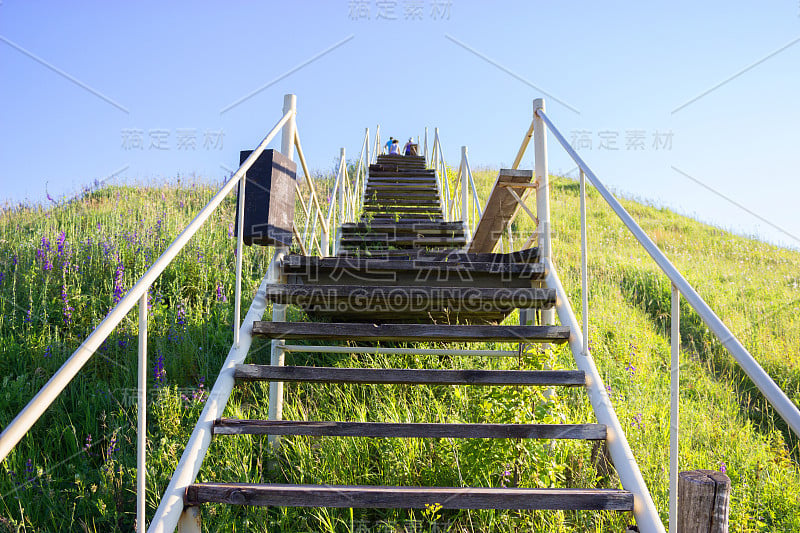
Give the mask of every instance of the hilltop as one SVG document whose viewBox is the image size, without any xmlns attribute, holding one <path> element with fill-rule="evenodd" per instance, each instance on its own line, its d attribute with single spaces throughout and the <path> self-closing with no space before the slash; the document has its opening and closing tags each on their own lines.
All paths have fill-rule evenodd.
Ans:
<svg viewBox="0 0 800 533">
<path fill-rule="evenodd" d="M 18 207 L 0 212 L 0 426 L 5 426 L 215 192 L 209 186 L 110 187 L 86 192 L 74 201 L 47 209 Z M 136 317 L 133 311 L 0 467 L 0 532 L 49 530 L 130 531 L 135 517 Z M 358 476 L 362 484 L 617 486 L 618 480 L 603 466 L 602 455 L 580 443 L 510 442 L 492 447 L 477 441 L 292 438 L 278 456 L 256 437 L 233 437 L 224 448 L 212 444 L 201 479 L 298 481 L 326 483 Z M 669 412 L 669 283 L 601 199 L 590 191 L 588 204 L 590 253 L 590 346 L 654 499 L 666 521 Z M 701 468 L 722 469 L 732 478 L 731 529 L 739 531 L 800 531 L 800 449 L 782 424 L 691 310 L 682 306 L 681 470 Z M 234 272 L 233 199 L 228 199 L 153 287 L 149 295 L 150 323 L 148 514 L 152 514 L 230 345 Z M 800 404 L 800 253 L 728 233 L 661 208 L 623 199 L 626 208 L 796 404 Z M 556 397 L 525 396 L 515 387 L 418 389 L 401 386 L 326 386 L 312 399 L 303 385 L 286 385 L 286 418 L 420 421 L 593 421 L 585 394 L 566 392 Z M 242 510 L 220 507 L 203 510 L 205 526 L 214 531 L 233 521 L 242 529 L 355 531 L 358 524 L 449 523 L 453 531 L 508 531 L 516 529 L 622 531 L 626 519 L 594 513 L 484 512 L 469 513 L 325 510 Z M 551 206 L 555 265 L 578 313 L 580 296 L 578 186 L 566 178 L 553 178 Z M 325 355 L 327 365 L 510 368 L 574 368 L 569 350 L 562 347 L 549 354 L 537 351 L 517 360 Z M 266 410 L 267 387 L 255 384 L 236 389 L 225 416 L 254 417 Z M 245 309 L 271 257 L 271 249 L 252 247 L 243 254 Z M 496 171 L 474 172 L 481 198 L 488 196 Z M 534 228 L 522 214 L 513 225 L 514 234 L 524 240 Z M 286 363 L 321 363 L 319 355 L 291 354 Z M 253 344 L 252 362 L 267 361 L 266 343 Z M 289 321 L 301 319 L 301 311 L 290 309 Z"/>
</svg>

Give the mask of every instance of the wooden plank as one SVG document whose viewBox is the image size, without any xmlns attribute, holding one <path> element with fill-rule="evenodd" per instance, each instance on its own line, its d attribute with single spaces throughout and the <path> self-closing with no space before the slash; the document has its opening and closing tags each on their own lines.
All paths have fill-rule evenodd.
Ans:
<svg viewBox="0 0 800 533">
<path fill-rule="evenodd" d="M 318 421 L 257 420 L 247 420 L 223 418 L 215 421 L 212 432 L 216 435 L 292 435 L 346 437 L 396 438 L 438 438 L 517 439 L 604 440 L 606 436 L 606 426 L 599 424 L 498 424 L 476 423 L 396 423 L 374 422 Z"/>
<path fill-rule="evenodd" d="M 433 236 L 422 237 L 414 236 L 405 236 L 391 237 L 379 234 L 375 235 L 342 235 L 340 242 L 342 244 L 361 244 L 361 245 L 378 242 L 385 245 L 400 246 L 442 246 L 463 247 L 466 243 L 465 237 Z"/>
<path fill-rule="evenodd" d="M 484 273 L 500 275 L 505 274 L 528 279 L 542 279 L 546 269 L 542 263 L 510 263 L 478 261 L 451 262 L 431 260 L 426 258 L 412 259 L 365 259 L 330 257 L 305 256 L 293 254 L 285 257 L 282 266 L 283 273 L 307 273 L 336 270 L 341 271 L 348 270 L 378 272 L 419 272 L 430 271 L 435 273 L 442 272 Z"/>
<path fill-rule="evenodd" d="M 408 259 L 423 259 L 433 261 L 443 261 L 455 263 L 460 262 L 488 262 L 500 264 L 511 263 L 534 263 L 538 261 L 539 255 L 538 248 L 531 248 L 515 252 L 505 254 L 483 253 L 467 253 L 459 251 L 430 252 L 422 250 L 416 252 L 412 252 L 400 250 L 395 250 L 392 256 L 403 257 L 408 257 Z"/>
<path fill-rule="evenodd" d="M 458 487 L 405 487 L 381 486 L 313 485 L 223 483 L 198 483 L 187 486 L 183 505 L 193 506 L 205 503 L 222 503 L 236 505 L 294 507 L 363 508 L 422 508 L 437 503 L 444 509 L 596 510 L 633 511 L 633 495 L 627 491 L 611 489 L 566 489 Z"/>
<path fill-rule="evenodd" d="M 488 288 L 472 287 L 398 286 L 393 287 L 379 286 L 297 285 L 269 285 L 266 290 L 266 298 L 275 304 L 314 305 L 324 304 L 338 306 L 343 310 L 366 310 L 376 309 L 401 312 L 437 308 L 459 311 L 479 312 L 483 309 L 490 311 L 497 308 L 549 308 L 555 304 L 555 290 L 540 288 Z"/>
<path fill-rule="evenodd" d="M 473 326 L 425 324 L 408 325 L 404 324 L 340 323 L 283 322 L 263 321 L 255 321 L 252 328 L 253 335 L 271 338 L 287 339 L 359 341 L 398 341 L 421 342 L 429 341 L 444 342 L 532 342 L 563 343 L 569 339 L 570 331 L 566 326 Z"/>
<path fill-rule="evenodd" d="M 342 230 L 358 229 L 381 230 L 407 230 L 411 231 L 436 230 L 440 230 L 463 231 L 463 224 L 460 222 L 427 222 L 416 224 L 404 224 L 400 223 L 382 224 L 346 223 L 341 226 Z"/>
<path fill-rule="evenodd" d="M 533 177 L 533 170 L 521 170 L 501 169 L 491 192 L 485 208 L 476 228 L 469 250 L 471 252 L 491 252 L 495 246 L 520 207 L 516 201 L 503 184 L 529 183 Z"/>
<path fill-rule="evenodd" d="M 456 385 L 488 386 L 493 385 L 520 386 L 585 386 L 584 371 L 572 370 L 551 370 L 535 371 L 513 370 L 467 370 L 355 368 L 294 366 L 285 366 L 238 364 L 235 370 L 235 379 L 239 381 L 276 381 L 330 383 L 401 384 Z"/>
</svg>

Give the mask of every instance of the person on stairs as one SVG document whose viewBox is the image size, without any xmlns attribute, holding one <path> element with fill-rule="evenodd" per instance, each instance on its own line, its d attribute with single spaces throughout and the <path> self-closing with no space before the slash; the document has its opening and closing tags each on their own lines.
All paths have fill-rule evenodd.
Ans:
<svg viewBox="0 0 800 533">
<path fill-rule="evenodd" d="M 413 138 L 409 138 L 408 142 L 404 145 L 403 153 L 405 156 L 416 155 L 416 144 L 413 143 Z"/>
<path fill-rule="evenodd" d="M 385 153 L 387 153 L 387 154 L 391 152 L 391 146 L 394 141 L 394 138 L 390 136 L 389 140 L 386 142 L 385 147 Z"/>
<path fill-rule="evenodd" d="M 393 139 L 389 150 L 389 154 L 392 155 L 399 155 L 399 142 L 397 139 Z"/>
</svg>

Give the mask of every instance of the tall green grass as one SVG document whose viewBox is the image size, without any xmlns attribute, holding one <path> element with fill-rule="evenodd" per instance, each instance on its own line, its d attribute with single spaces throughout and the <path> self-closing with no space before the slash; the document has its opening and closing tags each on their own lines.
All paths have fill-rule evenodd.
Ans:
<svg viewBox="0 0 800 533">
<path fill-rule="evenodd" d="M 0 424 L 6 425 L 108 311 L 119 293 L 129 288 L 215 191 L 207 187 L 174 184 L 139 188 L 115 187 L 85 194 L 77 200 L 45 210 L 34 207 L 7 208 L 0 215 L 0 380 Z M 136 324 L 133 312 L 0 467 L 0 531 L 131 531 L 135 517 Z M 619 487 L 617 477 L 602 461 L 602 450 L 581 442 L 286 437 L 277 452 L 258 436 L 215 437 L 199 476 L 200 481 L 568 487 Z M 666 522 L 669 412 L 669 284 L 597 195 L 590 194 L 590 343 L 615 407 L 659 509 Z M 231 343 L 233 267 L 233 199 L 228 200 L 151 290 L 148 449 L 148 513 L 151 517 Z M 800 480 L 796 445 L 735 364 L 688 308 L 682 308 L 681 469 L 724 468 L 733 481 L 731 524 L 734 531 L 800 531 Z M 655 207 L 624 200 L 625 206 L 791 397 L 800 404 L 797 358 L 800 254 L 727 233 Z M 539 390 L 510 387 L 437 387 L 286 384 L 286 419 L 440 422 L 592 422 L 593 415 L 583 390 L 563 389 L 547 397 Z M 400 510 L 250 509 L 211 505 L 202 510 L 207 531 L 438 531 L 622 531 L 632 516 L 601 513 Z M 562 346 L 548 354 L 534 348 L 519 358 L 289 354 L 286 363 L 357 367 L 466 368 L 575 368 L 569 350 Z M 552 193 L 554 259 L 573 304 L 580 301 L 578 196 L 575 182 L 555 178 Z M 236 387 L 224 416 L 264 419 L 269 387 L 256 383 Z M 267 267 L 271 250 L 254 247 L 245 252 L 245 306 Z M 481 198 L 486 199 L 497 171 L 475 172 Z M 513 226 L 517 243 L 535 229 L 522 213 Z M 249 362 L 268 362 L 269 343 L 255 341 Z M 289 308 L 289 320 L 306 320 L 299 309 Z"/>
</svg>

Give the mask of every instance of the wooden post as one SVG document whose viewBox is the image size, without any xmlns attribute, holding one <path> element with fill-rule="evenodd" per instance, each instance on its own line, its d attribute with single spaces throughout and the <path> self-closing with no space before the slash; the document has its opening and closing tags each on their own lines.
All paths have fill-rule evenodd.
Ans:
<svg viewBox="0 0 800 533">
<path fill-rule="evenodd" d="M 728 533 L 729 504 L 731 484 L 729 477 L 718 471 L 701 469 L 699 470 L 680 472 L 678 482 L 678 533 Z"/>
</svg>

